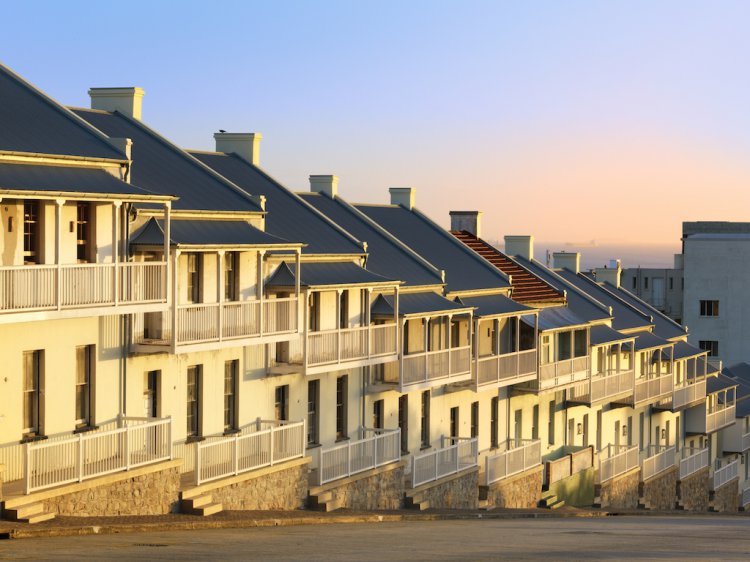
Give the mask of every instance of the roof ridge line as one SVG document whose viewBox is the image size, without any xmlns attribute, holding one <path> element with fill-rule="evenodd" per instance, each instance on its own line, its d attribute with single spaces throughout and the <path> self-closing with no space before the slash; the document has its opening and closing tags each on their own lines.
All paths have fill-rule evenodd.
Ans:
<svg viewBox="0 0 750 562">
<path fill-rule="evenodd" d="M 599 285 L 599 283 L 583 274 L 584 273 L 579 272 L 578 275 L 580 278 L 606 292 L 611 296 L 642 317 L 650 322 L 653 327 L 653 320 L 648 316 L 637 308 L 609 290 L 604 284 Z"/>
<path fill-rule="evenodd" d="M 659 311 L 653 307 L 648 303 L 644 301 L 626 289 L 621 286 L 617 289 L 623 291 L 630 296 L 640 301 L 650 310 L 654 312 L 680 329 L 687 335 L 689 333 L 685 330 L 685 326 L 679 324 L 671 318 Z"/>
<path fill-rule="evenodd" d="M 612 313 L 608 307 L 571 283 L 570 283 L 552 269 L 542 264 L 537 259 L 532 259 L 531 261 L 546 269 L 553 277 L 557 278 L 565 285 L 571 288 L 575 292 L 605 312 L 612 318 Z"/>
</svg>

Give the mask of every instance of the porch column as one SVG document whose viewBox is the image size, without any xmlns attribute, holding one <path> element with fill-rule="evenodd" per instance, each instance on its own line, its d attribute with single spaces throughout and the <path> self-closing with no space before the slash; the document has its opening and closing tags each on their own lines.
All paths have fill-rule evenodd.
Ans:
<svg viewBox="0 0 750 562">
<path fill-rule="evenodd" d="M 336 357 L 337 363 L 341 363 L 341 329 L 342 331 L 341 322 L 341 297 L 343 293 L 343 289 L 337 289 L 336 294 L 336 305 L 335 309 L 336 311 L 335 324 L 337 328 L 336 331 Z"/>
<path fill-rule="evenodd" d="M 424 364 L 425 380 L 429 380 L 429 374 L 427 368 L 428 368 L 429 338 L 430 323 L 431 317 L 426 317 L 423 322 L 424 332 L 423 336 L 424 340 Z"/>
<path fill-rule="evenodd" d="M 224 328 L 223 324 L 224 316 L 224 300 L 225 296 L 224 285 L 225 281 L 224 276 L 225 254 L 225 250 L 217 250 L 217 292 L 218 314 L 218 333 L 219 341 L 223 341 L 223 335 Z"/>
<path fill-rule="evenodd" d="M 452 375 L 452 347 L 453 347 L 451 339 L 452 331 L 452 313 L 448 317 L 448 328 L 446 331 L 446 335 L 448 354 L 448 376 Z"/>
<path fill-rule="evenodd" d="M 113 301 L 116 307 L 119 301 L 120 270 L 118 261 L 119 261 L 118 249 L 119 251 L 120 213 L 122 202 L 120 201 L 114 201 L 112 213 L 112 251 L 113 273 Z"/>
<path fill-rule="evenodd" d="M 401 326 L 399 324 L 399 314 L 398 316 L 399 304 L 400 293 L 398 285 L 396 286 L 394 292 L 393 308 L 395 329 L 395 338 L 396 352 L 401 354 L 403 347 L 399 347 Z"/>
<path fill-rule="evenodd" d="M 171 236 L 171 202 L 164 202 L 164 240 L 163 249 L 164 261 L 166 272 L 163 281 L 163 292 L 165 301 L 169 303 L 169 289 L 172 276 L 177 277 L 177 262 L 175 259 L 173 268 L 170 268 L 169 264 Z M 178 300 L 175 299 L 172 304 L 175 308 Z M 176 297 L 176 293 L 172 296 Z"/>
<path fill-rule="evenodd" d="M 259 250 L 257 254 L 256 273 L 257 273 L 256 288 L 256 295 L 257 297 L 259 310 L 258 319 L 259 324 L 258 329 L 258 334 L 262 336 L 265 332 L 264 303 L 264 282 L 263 261 L 265 250 Z"/>
<path fill-rule="evenodd" d="M 304 294 L 303 321 L 303 326 L 301 332 L 303 340 L 303 363 L 306 369 L 308 362 L 308 341 L 310 306 L 310 289 L 306 289 Z"/>
<path fill-rule="evenodd" d="M 297 304 L 297 308 L 296 309 L 297 313 L 295 317 L 296 321 L 295 324 L 299 321 L 301 301 L 300 289 L 301 283 L 301 248 L 297 248 L 295 255 L 295 296 Z M 297 327 L 297 331 L 299 331 L 299 327 Z"/>
<path fill-rule="evenodd" d="M 172 263 L 173 274 L 172 277 L 172 290 L 171 301 L 172 301 L 170 309 L 172 313 L 172 330 L 171 339 L 172 353 L 175 353 L 178 340 L 178 314 L 179 296 L 178 292 L 179 286 L 178 280 L 179 266 L 179 259 L 181 252 L 179 249 L 175 249 L 173 254 Z M 166 256 L 170 256 L 167 252 Z"/>
<path fill-rule="evenodd" d="M 56 296 L 57 310 L 60 310 L 62 306 L 62 279 L 61 256 L 62 221 L 62 208 L 65 202 L 65 199 L 58 199 L 54 202 L 56 203 L 55 212 L 55 223 L 56 227 L 55 236 L 55 253 L 56 275 Z"/>
<path fill-rule="evenodd" d="M 366 290 L 363 316 L 364 322 L 367 327 L 367 350 L 365 355 L 370 359 L 372 352 L 372 338 L 375 337 L 371 325 L 371 309 L 370 311 L 371 304 L 372 288 L 369 286 Z"/>
</svg>

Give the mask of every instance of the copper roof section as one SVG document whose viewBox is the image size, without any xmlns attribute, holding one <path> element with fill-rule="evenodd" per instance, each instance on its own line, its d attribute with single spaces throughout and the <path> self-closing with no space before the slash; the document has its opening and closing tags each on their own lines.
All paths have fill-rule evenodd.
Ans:
<svg viewBox="0 0 750 562">
<path fill-rule="evenodd" d="M 450 231 L 456 238 L 511 278 L 512 292 L 512 299 L 517 302 L 527 304 L 533 303 L 540 304 L 565 304 L 565 295 L 483 240 L 466 231 Z"/>
</svg>

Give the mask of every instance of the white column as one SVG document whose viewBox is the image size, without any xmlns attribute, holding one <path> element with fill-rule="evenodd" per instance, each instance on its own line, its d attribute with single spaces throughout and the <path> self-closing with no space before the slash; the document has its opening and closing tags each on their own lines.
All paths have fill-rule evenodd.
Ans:
<svg viewBox="0 0 750 562">
<path fill-rule="evenodd" d="M 55 236 L 55 253 L 56 275 L 56 297 L 57 309 L 60 310 L 62 305 L 62 279 L 61 256 L 62 219 L 62 207 L 66 201 L 62 199 L 58 199 L 54 202 L 56 203 L 55 214 L 56 219 L 55 222 L 56 227 Z"/>
<path fill-rule="evenodd" d="M 295 318 L 297 323 L 300 316 L 300 306 L 302 306 L 301 297 L 301 249 L 297 247 L 295 255 L 295 296 L 297 304 L 296 312 Z M 297 331 L 300 332 L 299 327 L 297 327 Z"/>
<path fill-rule="evenodd" d="M 224 287 L 224 272 L 225 250 L 217 250 L 217 292 L 218 314 L 218 329 L 219 341 L 223 341 L 224 300 L 225 296 Z"/>
<path fill-rule="evenodd" d="M 178 295 L 179 285 L 178 281 L 179 275 L 179 258 L 181 253 L 179 249 L 175 249 L 173 253 L 172 264 L 173 275 L 172 276 L 172 286 L 171 305 L 170 309 L 172 313 L 171 339 L 172 353 L 175 353 L 178 337 L 178 315 L 179 293 Z M 165 256 L 169 256 L 168 252 Z"/>
<path fill-rule="evenodd" d="M 172 267 L 170 267 L 170 254 L 171 232 L 171 202 L 164 203 L 164 228 L 163 253 L 166 272 L 164 279 L 164 297 L 166 302 L 169 302 L 169 289 L 172 276 L 177 277 L 177 261 L 175 260 Z M 172 304 L 175 308 L 178 300 L 175 299 Z M 176 298 L 176 290 L 173 296 Z"/>
<path fill-rule="evenodd" d="M 258 317 L 259 321 L 258 332 L 261 336 L 265 333 L 264 302 L 264 283 L 263 260 L 265 252 L 264 250 L 259 250 L 257 256 L 257 263 L 256 267 L 257 271 L 256 288 L 256 296 L 258 300 L 259 312 Z"/>
<path fill-rule="evenodd" d="M 122 205 L 122 201 L 114 201 L 112 213 L 112 240 L 113 284 L 113 301 L 116 306 L 119 301 L 120 271 L 119 266 L 119 257 L 118 252 L 119 248 L 120 210 Z"/>
</svg>

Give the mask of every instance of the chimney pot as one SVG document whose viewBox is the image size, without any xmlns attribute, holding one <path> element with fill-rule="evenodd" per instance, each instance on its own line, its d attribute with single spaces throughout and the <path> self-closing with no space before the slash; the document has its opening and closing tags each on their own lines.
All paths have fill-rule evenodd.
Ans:
<svg viewBox="0 0 750 562">
<path fill-rule="evenodd" d="M 553 255 L 553 260 L 554 268 L 559 269 L 566 269 L 577 274 L 580 272 L 580 252 L 555 252 Z"/>
<path fill-rule="evenodd" d="M 327 195 L 332 198 L 335 198 L 338 194 L 338 186 L 339 178 L 334 175 L 309 175 L 310 187 L 310 191 L 314 193 L 322 193 Z"/>
<path fill-rule="evenodd" d="M 130 117 L 139 120 L 142 118 L 142 99 L 145 93 L 143 89 L 139 87 L 120 87 L 116 88 L 90 88 L 88 92 L 91 99 L 91 108 L 113 112 L 117 111 Z"/>
<path fill-rule="evenodd" d="M 519 256 L 529 261 L 534 260 L 534 237 L 531 235 L 507 235 L 504 237 L 505 243 L 505 253 L 512 256 Z"/>
<path fill-rule="evenodd" d="M 456 231 L 466 231 L 472 234 L 478 238 L 481 238 L 481 217 L 482 213 L 478 211 L 450 211 L 451 223 L 451 230 Z"/>
<path fill-rule="evenodd" d="M 260 166 L 260 142 L 262 139 L 262 134 L 258 133 L 235 133 L 219 132 L 214 134 L 215 143 L 217 152 L 234 153 L 255 166 Z"/>
<path fill-rule="evenodd" d="M 416 188 L 408 187 L 392 187 L 389 188 L 391 203 L 393 205 L 400 205 L 410 210 L 414 208 Z"/>
</svg>

